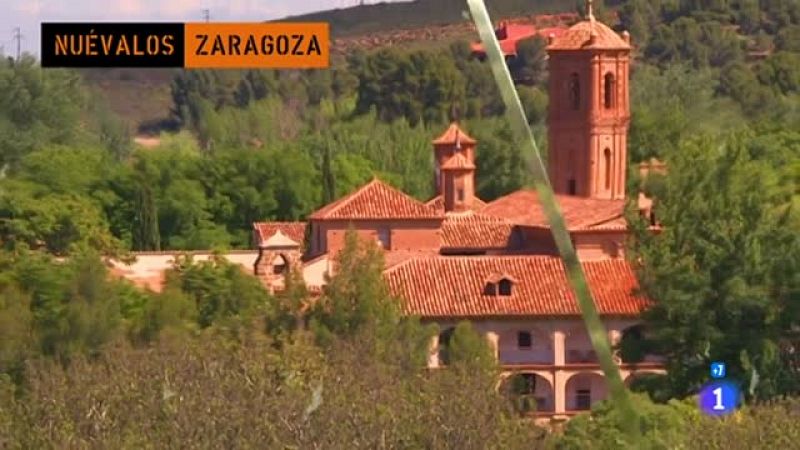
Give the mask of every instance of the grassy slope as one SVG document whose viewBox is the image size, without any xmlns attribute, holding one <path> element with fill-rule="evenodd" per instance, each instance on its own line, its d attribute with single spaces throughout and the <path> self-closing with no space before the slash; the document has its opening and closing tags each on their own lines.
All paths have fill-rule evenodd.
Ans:
<svg viewBox="0 0 800 450">
<path fill-rule="evenodd" d="M 426 29 L 436 35 L 436 27 L 467 21 L 463 14 L 466 8 L 466 0 L 416 0 L 412 2 L 385 3 L 357 6 L 349 8 L 324 11 L 281 19 L 289 21 L 325 21 L 331 23 L 333 36 L 343 38 L 352 38 L 357 36 L 390 34 L 399 30 Z M 111 109 L 128 122 L 134 130 L 145 124 L 157 122 L 168 118 L 171 102 L 169 85 L 174 71 L 167 69 L 87 69 L 82 71 L 88 85 L 105 98 Z M 522 15 L 555 13 L 574 10 L 577 0 L 486 0 L 493 17 L 501 18 Z M 418 48 L 442 45 L 439 39 L 426 38 L 424 33 L 420 33 L 420 39 L 407 45 Z"/>
</svg>

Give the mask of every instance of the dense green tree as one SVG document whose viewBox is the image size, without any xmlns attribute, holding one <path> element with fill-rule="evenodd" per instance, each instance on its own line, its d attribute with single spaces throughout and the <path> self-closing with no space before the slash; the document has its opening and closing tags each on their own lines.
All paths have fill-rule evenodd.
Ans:
<svg viewBox="0 0 800 450">
<path fill-rule="evenodd" d="M 516 81 L 528 85 L 541 83 L 545 79 L 546 71 L 546 42 L 543 37 L 538 37 L 521 40 L 517 44 L 517 54 L 509 64 L 509 68 L 513 76 Z"/>
<path fill-rule="evenodd" d="M 158 214 L 153 195 L 152 189 L 148 185 L 141 183 L 138 189 L 134 208 L 136 212 L 135 221 L 132 226 L 133 230 L 132 244 L 134 250 L 145 251 L 156 251 L 160 250 L 160 235 L 158 225 Z"/>
<path fill-rule="evenodd" d="M 8 58 L 0 58 L 0 168 L 9 165 L 12 169 L 29 152 L 45 146 L 56 144 L 70 144 L 83 141 L 86 137 L 80 125 L 81 114 L 86 104 L 85 95 L 79 76 L 71 71 L 50 69 L 42 71 L 33 57 L 26 55 L 16 63 Z"/>
<path fill-rule="evenodd" d="M 399 320 L 399 301 L 391 297 L 382 277 L 384 264 L 381 250 L 373 243 L 360 239 L 355 231 L 351 229 L 346 234 L 344 247 L 336 256 L 334 264 L 334 275 L 328 279 L 322 296 L 312 309 L 309 316 L 311 327 L 316 332 L 320 342 L 330 342 L 334 336 L 352 336 L 364 327 L 387 324 Z"/>
<path fill-rule="evenodd" d="M 472 371 L 492 371 L 497 370 L 497 360 L 486 338 L 476 331 L 470 322 L 462 321 L 455 327 L 447 345 L 447 358 L 448 366 L 458 369 L 462 369 Z"/>
<path fill-rule="evenodd" d="M 37 187 L 25 182 L 15 181 L 3 183 L 0 193 L 0 234 L 4 247 L 12 249 L 24 246 L 35 248 L 43 248 L 55 254 L 62 255 L 70 253 L 80 248 L 91 248 L 107 254 L 117 254 L 122 250 L 120 241 L 111 235 L 102 210 L 88 197 L 71 194 L 42 194 L 37 192 Z"/>
<path fill-rule="evenodd" d="M 359 82 L 356 112 L 365 113 L 374 108 L 382 120 L 390 121 L 401 117 L 413 124 L 423 121 L 430 123 L 443 121 L 455 105 L 460 105 L 464 97 L 464 79 L 445 53 L 428 51 L 416 51 L 408 54 L 393 50 L 382 50 L 366 57 L 364 66 L 358 74 Z"/>
<path fill-rule="evenodd" d="M 257 311 L 267 304 L 269 295 L 259 280 L 253 276 L 244 272 L 240 266 L 229 262 L 221 255 L 213 255 L 209 260 L 196 262 L 188 255 L 178 259 L 174 267 L 167 275 L 167 285 L 180 289 L 195 301 L 197 313 L 197 322 L 200 327 L 207 327 L 213 324 L 236 327 L 241 324 L 247 325 Z"/>
<path fill-rule="evenodd" d="M 763 398 L 798 390 L 797 377 L 782 361 L 778 343 L 797 324 L 798 317 L 792 307 L 798 300 L 799 235 L 796 222 L 791 221 L 789 205 L 797 192 L 781 186 L 781 156 L 754 158 L 746 137 L 736 136 L 721 146 L 706 138 L 685 143 L 668 160 L 670 167 L 664 190 L 655 211 L 664 231 L 655 235 L 640 230 L 634 254 L 642 263 L 638 271 L 641 287 L 655 303 L 643 316 L 650 329 L 644 340 L 645 348 L 668 356 L 666 392 L 680 396 L 693 392 L 705 380 L 709 361 L 727 361 L 731 378 L 741 381 L 748 396 Z M 784 152 L 772 146 L 771 151 Z"/>
<path fill-rule="evenodd" d="M 654 156 L 662 158 L 675 149 L 683 138 L 702 132 L 716 133 L 737 130 L 745 126 L 736 104 L 727 99 L 714 97 L 717 86 L 712 70 L 696 71 L 682 65 L 675 65 L 663 70 L 644 65 L 637 68 L 631 81 L 631 95 L 632 113 L 630 129 L 629 146 L 632 161 L 637 162 Z"/>
<path fill-rule="evenodd" d="M 634 448 L 646 450 L 653 449 L 681 448 L 689 443 L 687 431 L 689 423 L 700 419 L 696 406 L 690 402 L 671 401 L 667 404 L 655 404 L 642 394 L 634 394 L 632 398 L 637 410 L 640 431 L 642 438 L 637 444 L 630 442 L 625 434 L 627 415 L 622 414 L 610 401 L 600 402 L 593 407 L 590 415 L 581 415 L 569 421 L 565 428 L 563 437 L 557 441 L 555 448 L 560 450 L 575 449 L 597 450 L 615 448 Z"/>
<path fill-rule="evenodd" d="M 740 104 L 745 112 L 751 115 L 756 116 L 775 104 L 774 91 L 760 83 L 754 70 L 748 65 L 742 62 L 735 62 L 723 68 L 720 75 L 720 79 L 719 92 L 732 98 Z"/>
<path fill-rule="evenodd" d="M 501 119 L 494 119 L 490 121 L 482 121 L 470 128 L 472 134 L 479 142 L 476 150 L 477 168 L 476 191 L 479 197 L 488 201 L 512 192 L 523 187 L 530 186 L 532 182 L 532 176 L 529 169 L 527 155 L 522 154 L 521 150 L 522 146 L 516 145 L 510 128 L 507 122 Z"/>
<path fill-rule="evenodd" d="M 777 34 L 775 40 L 775 45 L 779 51 L 794 52 L 800 52 L 800 25 L 792 25 L 780 29 Z"/>
<path fill-rule="evenodd" d="M 796 93 L 800 92 L 800 53 L 782 52 L 778 52 L 771 56 L 759 66 L 758 73 L 759 80 L 764 84 L 772 87 L 781 93 L 786 94 Z"/>
</svg>

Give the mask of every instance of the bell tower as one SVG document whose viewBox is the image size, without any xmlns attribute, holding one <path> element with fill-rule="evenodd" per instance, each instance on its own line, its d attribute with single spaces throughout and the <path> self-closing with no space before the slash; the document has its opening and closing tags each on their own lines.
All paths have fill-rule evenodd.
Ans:
<svg viewBox="0 0 800 450">
<path fill-rule="evenodd" d="M 434 181 L 437 195 L 442 197 L 445 211 L 466 211 L 472 208 L 475 197 L 475 154 L 476 140 L 469 136 L 459 127 L 457 123 L 453 122 L 442 135 L 433 141 L 434 147 Z"/>
<path fill-rule="evenodd" d="M 629 102 L 629 88 L 630 35 L 624 31 L 621 36 L 593 17 L 592 0 L 587 1 L 587 18 L 574 25 L 558 38 L 552 35 L 548 38 L 549 76 L 548 146 L 548 173 L 555 192 L 559 194 L 604 199 L 625 199 L 627 136 L 630 117 Z"/>
</svg>

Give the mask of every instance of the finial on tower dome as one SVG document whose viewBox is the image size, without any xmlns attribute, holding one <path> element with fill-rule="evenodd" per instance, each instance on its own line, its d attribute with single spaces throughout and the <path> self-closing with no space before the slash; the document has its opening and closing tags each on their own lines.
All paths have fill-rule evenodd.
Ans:
<svg viewBox="0 0 800 450">
<path fill-rule="evenodd" d="M 594 22 L 595 19 L 593 13 L 593 0 L 587 0 L 587 19 L 593 22 Z"/>
</svg>

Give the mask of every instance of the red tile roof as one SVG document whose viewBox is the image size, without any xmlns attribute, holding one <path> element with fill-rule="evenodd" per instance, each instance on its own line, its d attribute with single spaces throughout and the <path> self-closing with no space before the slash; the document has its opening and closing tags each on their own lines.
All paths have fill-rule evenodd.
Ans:
<svg viewBox="0 0 800 450">
<path fill-rule="evenodd" d="M 520 24 L 503 24 L 495 30 L 499 44 L 504 55 L 508 56 L 517 54 L 517 45 L 519 41 L 537 36 L 546 38 L 551 35 L 555 37 L 560 35 L 568 30 L 564 27 L 558 27 L 538 28 L 534 25 Z M 471 49 L 473 53 L 486 53 L 482 42 L 476 42 L 471 45 Z"/>
<path fill-rule="evenodd" d="M 536 316 L 575 316 L 581 313 L 570 287 L 561 261 L 558 257 L 538 256 L 506 256 L 454 257 L 440 256 L 432 258 L 415 258 L 385 271 L 384 276 L 392 292 L 404 299 L 404 311 L 409 314 L 430 317 Z M 607 260 L 582 262 L 593 299 L 601 315 L 638 315 L 648 303 L 644 298 L 634 294 L 637 284 L 631 265 L 623 260 Z M 514 280 L 510 296 L 485 295 L 485 282 L 498 274 L 502 274 Z"/>
<path fill-rule="evenodd" d="M 441 170 L 473 170 L 477 167 L 464 156 L 464 154 L 460 152 L 456 152 L 456 153 L 444 162 L 441 167 Z"/>
<path fill-rule="evenodd" d="M 434 208 L 438 211 L 443 212 L 444 210 L 444 199 L 442 195 L 437 195 L 425 203 L 426 205 Z M 477 197 L 473 197 L 472 208 L 473 210 L 477 211 L 484 208 L 486 206 L 486 202 Z"/>
<path fill-rule="evenodd" d="M 438 255 L 437 251 L 427 250 L 392 250 L 383 252 L 384 262 L 384 267 L 387 269 L 415 258 L 430 258 Z"/>
<path fill-rule="evenodd" d="M 557 195 L 556 197 L 568 228 L 572 230 L 584 229 L 624 217 L 625 200 L 608 200 L 562 195 Z M 544 211 L 539 201 L 537 191 L 524 189 L 512 193 L 491 202 L 487 206 L 480 210 L 481 213 L 504 218 L 513 224 L 542 227 L 549 227 Z"/>
<path fill-rule="evenodd" d="M 443 218 L 442 214 L 432 207 L 425 204 L 392 187 L 376 178 L 350 194 L 319 209 L 310 216 L 311 219 L 340 219 L 344 220 L 373 219 L 410 219 Z"/>
<path fill-rule="evenodd" d="M 462 144 L 475 144 L 477 141 L 464 132 L 458 125 L 457 123 L 453 122 L 440 136 L 433 141 L 433 144 L 437 145 L 442 144 L 456 144 L 458 141 Z"/>
<path fill-rule="evenodd" d="M 598 230 L 607 231 L 625 231 L 628 229 L 626 217 L 620 216 L 611 219 L 607 221 L 589 225 L 582 228 L 573 228 L 572 231 L 600 231 Z"/>
<path fill-rule="evenodd" d="M 572 26 L 560 36 L 555 37 L 554 41 L 547 47 L 547 51 L 577 50 L 586 49 L 610 49 L 628 50 L 632 47 L 619 35 L 606 25 L 601 22 L 594 20 L 584 20 Z M 593 43 L 591 39 L 592 33 L 596 34 Z"/>
<path fill-rule="evenodd" d="M 274 235 L 277 231 L 281 231 L 285 236 L 298 243 L 302 244 L 304 240 L 306 226 L 306 222 L 256 222 L 253 225 L 259 243 L 264 242 Z"/>
<path fill-rule="evenodd" d="M 509 247 L 509 242 L 513 236 L 514 225 L 504 219 L 474 212 L 470 211 L 448 213 L 442 224 L 441 234 L 442 248 L 471 249 L 504 248 Z"/>
</svg>

